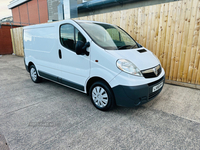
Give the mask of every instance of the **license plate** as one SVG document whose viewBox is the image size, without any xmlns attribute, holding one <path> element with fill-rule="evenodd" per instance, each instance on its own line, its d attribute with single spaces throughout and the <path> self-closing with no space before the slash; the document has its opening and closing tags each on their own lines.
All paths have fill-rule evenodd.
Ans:
<svg viewBox="0 0 200 150">
<path fill-rule="evenodd" d="M 163 86 L 163 82 L 162 82 L 157 85 L 153 87 L 152 92 L 154 92 L 158 90 Z"/>
</svg>

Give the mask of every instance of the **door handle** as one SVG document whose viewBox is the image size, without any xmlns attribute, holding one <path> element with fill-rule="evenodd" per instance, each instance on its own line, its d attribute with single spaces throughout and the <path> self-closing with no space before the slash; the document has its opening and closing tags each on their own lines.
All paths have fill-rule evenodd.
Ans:
<svg viewBox="0 0 200 150">
<path fill-rule="evenodd" d="M 59 58 L 62 59 L 62 54 L 60 48 L 58 52 L 59 54 Z"/>
</svg>

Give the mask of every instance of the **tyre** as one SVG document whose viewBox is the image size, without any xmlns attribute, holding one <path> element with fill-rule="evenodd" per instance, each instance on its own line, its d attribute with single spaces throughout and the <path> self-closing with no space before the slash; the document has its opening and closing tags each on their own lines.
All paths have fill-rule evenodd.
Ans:
<svg viewBox="0 0 200 150">
<path fill-rule="evenodd" d="M 96 108 L 100 110 L 105 111 L 111 110 L 114 106 L 115 102 L 113 94 L 111 89 L 106 83 L 102 81 L 97 81 L 99 82 L 95 82 L 91 87 L 90 90 L 90 94 L 91 100 L 93 104 Z"/>
<path fill-rule="evenodd" d="M 32 80 L 34 83 L 38 83 L 41 82 L 41 78 L 39 77 L 35 66 L 33 65 L 31 65 L 30 68 L 30 76 Z"/>
</svg>

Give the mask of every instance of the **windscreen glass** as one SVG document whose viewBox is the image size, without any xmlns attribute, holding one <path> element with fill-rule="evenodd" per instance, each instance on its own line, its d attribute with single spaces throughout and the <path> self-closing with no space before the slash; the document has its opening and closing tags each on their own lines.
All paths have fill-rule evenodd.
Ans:
<svg viewBox="0 0 200 150">
<path fill-rule="evenodd" d="M 90 36 L 96 44 L 97 44 L 103 48 L 109 50 L 118 50 L 131 49 L 138 48 L 137 44 L 136 43 L 128 34 L 118 27 L 113 25 L 97 23 L 79 22 L 81 23 L 79 23 Z"/>
</svg>

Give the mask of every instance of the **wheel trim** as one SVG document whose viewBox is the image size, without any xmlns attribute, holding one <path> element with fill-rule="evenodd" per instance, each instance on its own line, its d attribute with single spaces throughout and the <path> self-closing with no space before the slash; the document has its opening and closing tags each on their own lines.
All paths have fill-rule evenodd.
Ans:
<svg viewBox="0 0 200 150">
<path fill-rule="evenodd" d="M 108 95 L 105 89 L 99 86 L 97 86 L 93 88 L 92 93 L 92 99 L 96 106 L 102 108 L 107 106 L 108 102 Z"/>
<path fill-rule="evenodd" d="M 31 68 L 30 75 L 31 73 L 31 77 L 33 81 L 36 81 L 37 77 L 37 74 L 35 68 Z"/>
</svg>

